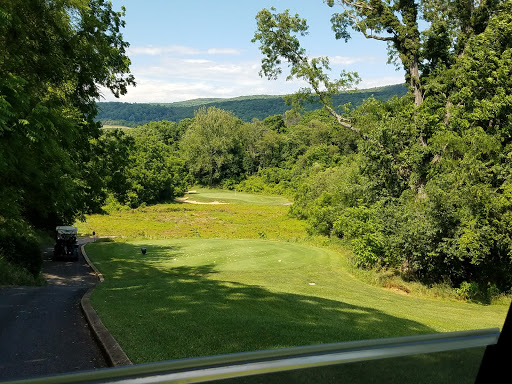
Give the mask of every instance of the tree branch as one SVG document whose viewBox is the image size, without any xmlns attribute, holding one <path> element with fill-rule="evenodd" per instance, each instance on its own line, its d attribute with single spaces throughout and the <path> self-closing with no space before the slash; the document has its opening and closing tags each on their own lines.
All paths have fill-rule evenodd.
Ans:
<svg viewBox="0 0 512 384">
<path fill-rule="evenodd" d="M 343 6 L 348 5 L 348 6 L 360 9 L 372 10 L 373 12 L 374 8 L 363 2 L 353 1 L 339 0 L 338 3 Z"/>
<path fill-rule="evenodd" d="M 360 19 L 359 19 L 348 11 L 346 7 L 346 5 L 348 5 L 353 7 L 355 6 L 351 3 L 347 2 L 343 2 L 342 5 L 344 9 L 348 12 L 346 14 L 351 18 L 355 25 L 367 39 L 373 39 L 381 41 L 393 41 L 393 37 L 385 37 L 372 34 L 367 34 L 366 29 L 366 28 L 361 27 L 360 23 Z M 374 9 L 372 8 L 368 8 L 372 10 Z"/>
</svg>

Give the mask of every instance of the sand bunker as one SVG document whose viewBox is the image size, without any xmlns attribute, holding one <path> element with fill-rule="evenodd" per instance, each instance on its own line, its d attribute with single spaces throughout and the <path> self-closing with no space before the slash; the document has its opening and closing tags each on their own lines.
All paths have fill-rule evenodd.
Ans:
<svg viewBox="0 0 512 384">
<path fill-rule="evenodd" d="M 208 202 L 200 202 L 192 200 L 191 201 L 188 197 L 185 197 L 181 198 L 176 198 L 175 200 L 179 202 L 186 203 L 194 204 L 209 205 L 213 205 L 228 204 L 228 203 L 216 201 Z"/>
</svg>

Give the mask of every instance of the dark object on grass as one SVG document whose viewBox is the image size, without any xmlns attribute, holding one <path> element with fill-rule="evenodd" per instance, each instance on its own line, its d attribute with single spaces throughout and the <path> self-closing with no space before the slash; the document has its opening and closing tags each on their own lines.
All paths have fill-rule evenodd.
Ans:
<svg viewBox="0 0 512 384">
<path fill-rule="evenodd" d="M 147 250 L 145 249 L 147 248 L 141 248 L 141 251 L 143 255 L 145 255 Z"/>
<path fill-rule="evenodd" d="M 505 321 L 498 339 L 497 344 L 487 346 L 483 357 L 475 383 L 475 384 L 490 383 L 501 383 L 510 382 L 510 369 L 508 364 L 510 364 L 510 358 L 512 355 L 512 304 L 511 302 Z"/>
</svg>

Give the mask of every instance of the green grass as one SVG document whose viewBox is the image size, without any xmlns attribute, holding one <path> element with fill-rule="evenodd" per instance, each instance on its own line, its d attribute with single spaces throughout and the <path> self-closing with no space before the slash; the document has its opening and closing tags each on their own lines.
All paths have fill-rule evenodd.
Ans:
<svg viewBox="0 0 512 384">
<path fill-rule="evenodd" d="M 504 305 L 487 306 L 412 294 L 406 295 L 369 284 L 353 276 L 347 262 L 349 251 L 338 246 L 330 249 L 322 246 L 324 239 L 307 239 L 304 222 L 288 217 L 288 208 L 276 200 L 260 196 L 224 191 L 199 190 L 188 198 L 199 201 L 230 200 L 227 205 L 162 204 L 114 214 L 88 216 L 87 222 L 78 224 L 80 233 L 124 237 L 124 241 L 88 244 L 86 250 L 106 279 L 93 293 L 92 302 L 105 324 L 135 363 L 301 345 L 502 326 L 507 309 Z M 461 383 L 473 381 L 483 349 L 469 350 L 370 362 L 252 377 L 236 381 L 245 383 L 330 382 L 346 381 L 355 383 L 438 382 Z M 143 257 L 140 250 L 147 247 L 147 254 Z"/>
<path fill-rule="evenodd" d="M 282 205 L 259 205 L 237 204 L 213 205 L 200 205 L 181 203 L 161 204 L 128 211 L 112 213 L 108 215 L 89 215 L 86 222 L 75 223 L 81 235 L 89 235 L 95 232 L 97 236 L 113 236 L 129 238 L 163 239 L 174 238 L 238 238 L 255 239 L 262 238 L 278 240 L 302 238 L 306 236 L 305 227 L 305 222 L 289 217 L 288 213 L 289 207 Z"/>
<path fill-rule="evenodd" d="M 0 253 L 0 286 L 6 286 L 10 285 L 15 286 L 41 286 L 45 284 L 45 280 L 41 274 L 35 276 L 26 269 L 18 265 L 8 262 Z"/>
<path fill-rule="evenodd" d="M 362 283 L 347 273 L 339 261 L 340 255 L 329 250 L 292 243 L 257 240 L 204 239 L 183 239 L 179 240 L 142 241 L 125 243 L 99 243 L 86 245 L 87 252 L 107 280 L 94 291 L 92 302 L 106 325 L 133 361 L 138 363 L 179 358 L 301 345 L 502 326 L 506 310 L 506 306 L 485 306 L 404 296 Z M 142 256 L 140 247 L 147 247 L 147 254 Z"/>
<path fill-rule="evenodd" d="M 289 205 L 291 202 L 287 199 L 280 196 L 271 196 L 259 195 L 241 192 L 217 189 L 193 188 L 194 193 L 187 194 L 186 197 L 190 200 L 201 202 L 211 202 L 216 201 L 231 204 L 258 205 L 270 206 Z"/>
<path fill-rule="evenodd" d="M 121 129 L 122 130 L 130 130 L 134 128 L 132 127 L 125 126 L 121 125 L 104 125 L 103 124 L 102 129 L 107 130 Z"/>
</svg>

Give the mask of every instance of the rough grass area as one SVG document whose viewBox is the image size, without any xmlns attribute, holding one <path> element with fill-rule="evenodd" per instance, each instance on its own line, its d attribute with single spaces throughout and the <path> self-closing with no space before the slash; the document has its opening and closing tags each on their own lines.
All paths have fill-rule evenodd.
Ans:
<svg viewBox="0 0 512 384">
<path fill-rule="evenodd" d="M 503 306 L 486 306 L 403 296 L 360 282 L 347 273 L 339 262 L 340 255 L 327 250 L 292 243 L 257 240 L 184 239 L 180 240 L 145 241 L 122 243 L 99 243 L 87 245 L 85 249 L 107 280 L 94 290 L 92 302 L 106 325 L 133 361 L 138 363 L 170 359 L 301 345 L 502 326 L 507 308 Z M 140 253 L 143 246 L 148 250 L 145 256 Z"/>
<path fill-rule="evenodd" d="M 133 129 L 133 127 L 131 127 L 120 125 L 104 125 L 103 124 L 102 129 L 107 130 L 112 130 L 116 129 L 127 130 Z"/>
<path fill-rule="evenodd" d="M 305 229 L 305 222 L 289 217 L 288 213 L 289 207 L 282 205 L 251 205 L 237 204 L 215 205 L 198 205 L 182 203 L 161 204 L 128 211 L 116 212 L 109 215 L 93 215 L 87 216 L 87 222 L 76 222 L 80 235 L 85 236 L 90 236 L 94 230 L 97 236 L 113 236 L 129 238 L 165 239 L 170 238 L 235 238 L 256 239 L 261 238 L 278 240 L 285 239 L 303 238 L 306 234 Z"/>
</svg>

